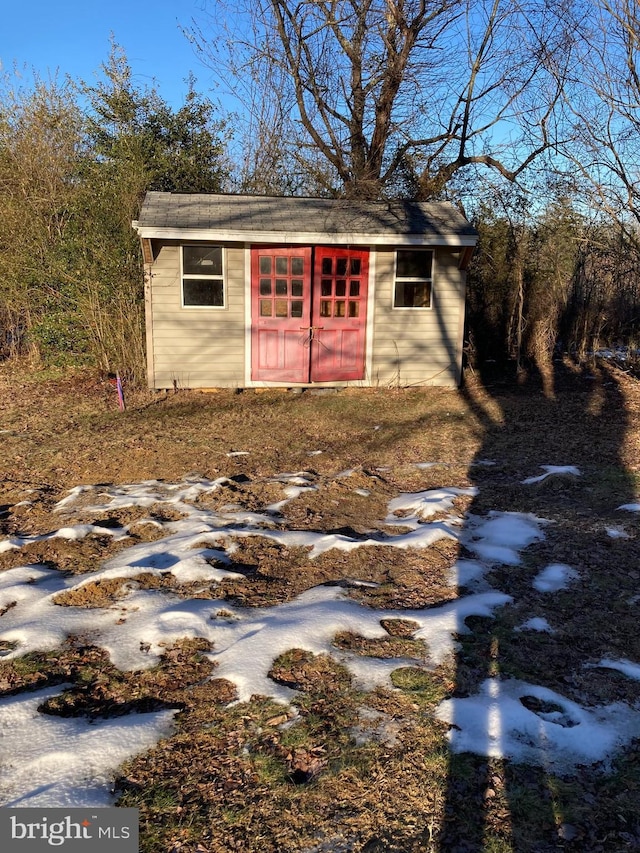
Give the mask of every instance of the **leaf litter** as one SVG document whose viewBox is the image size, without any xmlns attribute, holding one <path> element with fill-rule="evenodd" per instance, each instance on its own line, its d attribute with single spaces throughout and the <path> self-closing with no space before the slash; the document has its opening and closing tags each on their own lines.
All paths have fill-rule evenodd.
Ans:
<svg viewBox="0 0 640 853">
<path fill-rule="evenodd" d="M 21 586 L 41 588 L 58 577 L 58 602 L 49 609 L 85 612 L 48 650 L 27 651 L 17 638 L 1 640 L 0 684 L 6 696 L 51 687 L 56 692 L 41 702 L 40 717 L 93 723 L 167 713 L 171 731 L 155 748 L 106 771 L 100 794 L 141 808 L 143 850 L 457 850 L 471 839 L 479 814 L 496 850 L 623 850 L 639 839 L 633 791 L 639 791 L 633 714 L 640 705 L 634 674 L 640 654 L 632 632 L 621 632 L 638 601 L 632 555 L 637 553 L 636 505 L 613 473 L 607 484 L 607 449 L 599 435 L 601 481 L 594 490 L 594 466 L 589 463 L 595 435 L 573 429 L 569 440 L 558 419 L 548 431 L 547 452 L 524 451 L 513 426 L 519 400 L 502 396 L 500 405 L 511 409 L 487 454 L 493 465 L 476 470 L 477 496 L 458 495 L 452 505 L 429 517 L 450 535 L 431 538 L 411 508 L 390 512 L 389 503 L 403 494 L 470 488 L 459 463 L 415 463 L 390 451 L 382 465 L 344 467 L 339 478 L 330 464 L 332 448 L 312 458 L 317 469 L 272 475 L 273 466 L 247 465 L 251 454 L 219 464 L 210 476 L 131 482 L 132 492 L 159 489 L 160 500 L 153 504 L 103 509 L 96 495 L 121 485 L 83 486 L 82 498 L 63 509 L 62 524 L 50 524 L 51 487 L 28 494 L 20 507 L 10 493 L 0 532 L 16 544 L 20 538 L 45 536 L 0 553 L 5 571 L 28 570 L 21 582 L 16 574 L 3 593 Z M 315 589 L 338 596 L 319 596 L 317 612 L 346 605 L 348 614 L 367 614 L 318 642 L 323 651 L 300 648 L 297 642 L 273 659 L 263 678 L 269 693 L 242 701 L 231 677 L 220 678 L 225 648 L 195 631 L 189 640 L 188 621 L 201 605 L 214 609 L 219 638 L 240 636 L 229 629 L 290 606 L 290 628 L 305 593 Z M 481 717 L 501 726 L 504 752 L 514 742 L 527 755 L 527 762 L 456 751 L 466 737 L 468 748 L 487 754 L 487 739 L 464 730 L 465 704 L 474 698 Z M 615 734 L 602 761 L 561 750 L 549 764 L 548 729 L 577 735 L 596 723 L 596 744 Z M 440 625 L 449 650 L 437 665 L 437 635 L 413 611 L 444 619 L 446 607 L 468 597 L 497 594 L 502 600 L 483 611 Z M 138 647 L 127 651 L 136 668 L 118 670 L 95 618 L 111 610 L 113 629 L 139 626 Z M 533 580 L 548 566 L 575 568 L 577 576 L 554 590 L 537 592 Z M 576 458 L 581 475 L 559 471 L 532 485 L 517 486 L 540 471 L 539 462 Z M 218 519 L 203 521 L 204 540 L 190 539 L 194 511 L 210 510 Z M 157 611 L 162 627 L 144 619 L 145 597 L 166 601 Z M 22 607 L 20 597 L 4 598 L 0 627 Z M 59 529 L 94 525 L 81 539 L 50 536 Z M 479 806 L 465 780 L 489 780 Z M 631 431 L 624 452 L 631 472 L 636 455 Z M 466 815 L 469 822 L 453 843 L 450 827 Z M 522 394 L 523 423 L 532 417 L 531 398 Z M 401 548 L 402 537 L 416 530 L 424 536 Z M 180 501 L 174 498 L 189 485 L 204 486 Z M 144 546 L 167 539 L 167 555 Z M 325 550 L 318 534 L 342 537 Z M 315 534 L 296 545 L 286 534 Z M 536 771 L 536 756 L 544 754 L 549 768 Z M 529 836 L 518 835 L 518 819 L 530 827 Z M 591 503 L 597 523 L 580 510 Z M 548 798 L 558 818 L 545 817 Z M 83 785 L 67 781 L 67 789 L 82 792 Z M 404 417 L 394 402 L 389 418 Z M 605 566 L 620 564 L 610 581 Z M 127 533 L 119 539 L 99 526 Z M 389 645 L 395 635 L 411 644 Z M 612 538 L 606 527 L 625 533 Z"/>
</svg>

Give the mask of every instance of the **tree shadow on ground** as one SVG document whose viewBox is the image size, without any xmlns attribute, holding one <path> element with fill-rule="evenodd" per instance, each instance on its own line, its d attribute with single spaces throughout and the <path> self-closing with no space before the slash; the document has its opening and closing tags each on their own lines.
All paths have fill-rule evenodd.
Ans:
<svg viewBox="0 0 640 853">
<path fill-rule="evenodd" d="M 484 427 L 484 440 L 469 474 L 479 490 L 468 516 L 486 516 L 490 511 L 530 513 L 546 520 L 543 540 L 522 549 L 520 566 L 494 565 L 485 577 L 491 587 L 511 596 L 512 602 L 494 612 L 494 618 L 467 619 L 470 634 L 460 636 L 454 697 L 476 696 L 487 679 L 515 679 L 550 689 L 585 708 L 618 702 L 640 702 L 640 683 L 614 671 L 594 666 L 604 658 L 640 661 L 640 640 L 634 627 L 639 589 L 640 543 L 638 516 L 618 507 L 638 500 L 639 477 L 633 471 L 633 450 L 626 441 L 630 415 L 626 382 L 634 382 L 606 364 L 587 368 L 557 361 L 546 375 L 521 380 L 486 374 L 472 377 L 461 392 Z M 640 781 L 639 763 L 632 744 L 621 761 L 607 771 L 601 763 L 567 771 L 467 753 L 450 754 L 444 821 L 437 848 L 441 853 L 583 851 L 640 850 L 640 820 L 633 804 Z M 531 583 L 541 570 L 552 564 L 569 565 L 578 575 L 565 589 L 545 593 Z M 486 726 L 494 731 L 493 748 L 499 754 L 508 734 L 497 703 L 487 714 Z M 581 475 L 551 476 L 532 484 L 522 481 L 544 473 L 543 465 L 576 466 Z M 518 629 L 532 617 L 546 619 L 552 631 Z M 465 724 L 453 714 L 453 727 Z"/>
</svg>

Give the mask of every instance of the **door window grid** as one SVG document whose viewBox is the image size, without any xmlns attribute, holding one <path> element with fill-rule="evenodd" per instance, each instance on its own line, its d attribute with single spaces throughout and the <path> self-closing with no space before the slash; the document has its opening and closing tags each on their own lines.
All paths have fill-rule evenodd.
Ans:
<svg viewBox="0 0 640 853">
<path fill-rule="evenodd" d="M 324 318 L 357 318 L 360 314 L 360 279 L 362 267 L 360 258 L 350 257 L 324 257 L 321 262 L 320 307 L 320 316 Z"/>
<path fill-rule="evenodd" d="M 304 279 L 304 257 L 261 255 L 259 259 L 259 316 L 264 317 L 287 318 L 303 318 Z"/>
</svg>

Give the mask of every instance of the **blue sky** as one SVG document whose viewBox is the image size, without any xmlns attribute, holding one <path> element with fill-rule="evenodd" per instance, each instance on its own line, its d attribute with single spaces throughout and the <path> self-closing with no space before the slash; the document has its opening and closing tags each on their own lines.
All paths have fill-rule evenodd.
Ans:
<svg viewBox="0 0 640 853">
<path fill-rule="evenodd" d="M 159 93 L 174 107 L 180 106 L 187 89 L 184 80 L 192 70 L 197 79 L 196 91 L 216 98 L 212 75 L 199 59 L 179 27 L 188 26 L 193 17 L 200 17 L 204 0 L 156 0 L 143 4 L 129 0 L 13 0 L 2 4 L 2 24 L 0 28 L 0 63 L 4 71 L 11 71 L 15 63 L 21 70 L 34 68 L 44 78 L 57 72 L 60 79 L 66 74 L 93 83 L 109 53 L 111 32 L 126 52 L 136 82 L 142 84 L 157 81 Z"/>
</svg>

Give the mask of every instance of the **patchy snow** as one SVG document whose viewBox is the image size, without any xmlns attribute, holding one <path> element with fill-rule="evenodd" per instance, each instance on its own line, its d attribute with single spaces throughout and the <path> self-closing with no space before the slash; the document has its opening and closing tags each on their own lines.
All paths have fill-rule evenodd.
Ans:
<svg viewBox="0 0 640 853">
<path fill-rule="evenodd" d="M 473 497 L 478 494 L 478 488 L 472 487 L 470 488 L 443 488 L 408 494 L 402 494 L 398 497 L 390 501 L 388 505 L 389 513 L 385 521 L 389 524 L 401 524 L 415 526 L 437 514 L 448 512 L 453 509 L 454 499 L 460 496 L 468 496 Z"/>
<path fill-rule="evenodd" d="M 574 466 L 565 466 L 543 465 L 541 467 L 546 473 L 533 477 L 528 478 L 522 481 L 523 484 L 532 484 L 541 482 L 551 476 L 580 476 L 581 474 L 580 470 Z"/>
<path fill-rule="evenodd" d="M 618 671 L 630 678 L 634 680 L 640 680 L 640 664 L 624 659 L 615 660 L 611 659 L 603 658 L 596 664 L 587 664 L 586 666 L 590 668 L 606 668 Z"/>
<path fill-rule="evenodd" d="M 124 761 L 155 745 L 159 739 L 171 734 L 174 711 L 162 711 L 93 721 L 85 718 L 65 718 L 39 713 L 38 708 L 47 699 L 62 693 L 64 685 L 10 697 L 0 702 L 0 803 L 4 806 L 67 807 L 103 807 L 112 803 L 112 781 L 116 770 Z"/>
<path fill-rule="evenodd" d="M 99 515 L 127 507 L 149 508 L 161 503 L 181 515 L 177 520 L 141 519 L 129 525 L 153 523 L 161 538 L 124 547 L 93 572 L 70 577 L 41 565 L 26 565 L 0 572 L 1 639 L 5 643 L 4 659 L 16 658 L 30 651 L 57 649 L 71 634 L 104 648 L 117 668 L 135 671 L 153 666 L 167 647 L 183 638 L 202 637 L 212 643 L 211 659 L 216 662 L 215 676 L 233 682 L 240 702 L 257 693 L 287 704 L 296 698 L 295 692 L 268 677 L 274 659 L 292 648 L 331 655 L 349 670 L 356 685 L 367 691 L 378 685 L 391 686 L 390 673 L 404 665 L 435 667 L 457 650 L 456 637 L 468 631 L 465 620 L 472 616 L 489 616 L 513 599 L 488 585 L 483 576 L 494 564 L 518 568 L 524 548 L 544 539 L 545 519 L 526 513 L 492 511 L 486 516 L 456 514 L 455 498 L 476 496 L 477 489 L 441 488 L 400 495 L 390 500 L 379 529 L 358 537 L 286 528 L 286 503 L 319 485 L 316 473 L 304 471 L 281 474 L 265 482 L 281 486 L 283 499 L 254 513 L 233 505 L 212 511 L 200 500 L 231 482 L 225 478 L 210 480 L 194 475 L 177 484 L 151 480 L 139 484 L 78 486 L 56 505 L 58 513 L 69 516 L 78 509 Z M 136 582 L 137 574 L 172 575 L 180 583 L 215 584 L 236 574 L 229 569 L 238 540 L 254 536 L 265 537 L 288 547 L 305 547 L 310 560 L 332 549 L 347 551 L 368 546 L 423 550 L 445 539 L 459 543 L 474 556 L 457 559 L 449 571 L 448 582 L 468 592 L 442 605 L 414 610 L 376 610 L 349 597 L 348 586 L 373 585 L 356 577 L 339 585 L 320 585 L 277 607 L 239 608 L 221 599 L 184 599 L 166 589 L 142 589 Z M 37 713 L 38 704 L 65 688 L 59 687 L 0 700 L 0 803 L 15 805 L 105 805 L 111 802 L 110 781 L 117 765 L 169 733 L 174 711 L 96 720 L 58 718 Z M 436 714 L 456 726 L 449 734 L 452 748 L 560 767 L 568 762 L 600 760 L 640 731 L 640 713 L 622 705 L 586 710 L 545 689 L 512 681 L 488 679 L 478 696 L 444 701 Z M 379 659 L 337 650 L 332 643 L 337 632 L 348 631 L 372 639 L 387 637 L 381 621 L 394 618 L 415 621 L 414 638 L 425 641 L 425 659 Z M 109 607 L 89 609 L 55 604 L 57 594 L 110 578 L 123 579 L 121 597 Z M 126 541 L 131 529 L 69 523 L 41 536 L 9 537 L 0 542 L 0 552 L 20 549 L 31 543 L 62 536 L 75 540 L 94 533 Z M 565 564 L 551 564 L 533 581 L 537 589 L 553 593 L 579 575 Z M 517 630 L 552 631 L 545 619 L 530 619 Z M 636 664 L 603 660 L 599 665 L 621 669 L 632 678 Z M 523 704 L 530 696 L 552 709 L 532 711 Z M 378 720 L 365 718 L 376 736 Z M 385 533 L 385 524 L 400 528 L 402 532 Z M 336 476 L 347 479 L 356 472 L 348 469 Z M 417 463 L 426 469 L 437 463 Z"/>
<path fill-rule="evenodd" d="M 578 764 L 589 764 L 608 759 L 612 753 L 640 735 L 640 713 L 621 702 L 595 708 L 585 708 L 549 689 L 515 680 L 491 678 L 484 681 L 478 695 L 442 701 L 436 712 L 437 717 L 452 725 L 448 736 L 453 752 L 472 752 L 490 757 L 504 757 L 516 762 L 540 765 L 551 771 L 562 772 Z"/>
<path fill-rule="evenodd" d="M 618 510 L 623 510 L 631 512 L 640 512 L 640 503 L 628 503 L 618 507 Z"/>
<path fill-rule="evenodd" d="M 617 539 L 626 539 L 630 538 L 629 534 L 623 529 L 618 527 L 609 526 L 611 527 L 605 527 L 605 531 L 610 538 Z"/>
<path fill-rule="evenodd" d="M 555 633 L 554 629 L 551 626 L 546 618 L 542 617 L 533 617 L 514 629 L 517 631 L 525 631 L 529 630 L 544 633 Z"/>
<path fill-rule="evenodd" d="M 463 543 L 482 560 L 489 565 L 503 564 L 515 566 L 520 564 L 520 550 L 535 542 L 545 539 L 540 527 L 547 522 L 531 514 L 524 513 L 491 511 L 486 520 L 482 519 L 476 525 L 470 523 Z"/>
<path fill-rule="evenodd" d="M 538 574 L 533 580 L 532 585 L 537 591 L 546 593 L 559 591 L 567 587 L 572 580 L 576 580 L 579 576 L 577 572 L 568 565 L 559 563 L 549 565 Z"/>
<path fill-rule="evenodd" d="M 481 562 L 477 560 L 458 559 L 449 570 L 447 579 L 450 586 L 455 586 L 460 588 L 473 586 L 477 586 L 483 577 L 487 567 Z"/>
</svg>

